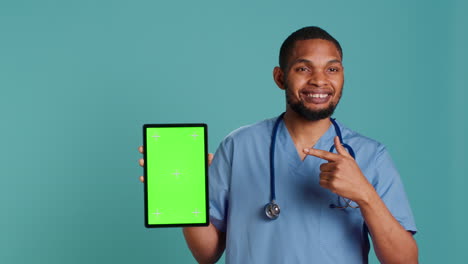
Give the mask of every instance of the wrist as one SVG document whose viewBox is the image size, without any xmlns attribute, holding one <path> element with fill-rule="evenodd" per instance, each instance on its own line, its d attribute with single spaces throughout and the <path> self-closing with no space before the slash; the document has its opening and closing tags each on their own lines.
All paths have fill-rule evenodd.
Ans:
<svg viewBox="0 0 468 264">
<path fill-rule="evenodd" d="M 369 182 L 368 187 L 369 188 L 365 188 L 361 193 L 360 198 L 355 201 L 361 208 L 370 206 L 375 200 L 378 196 L 377 192 L 375 190 L 371 184 Z"/>
</svg>

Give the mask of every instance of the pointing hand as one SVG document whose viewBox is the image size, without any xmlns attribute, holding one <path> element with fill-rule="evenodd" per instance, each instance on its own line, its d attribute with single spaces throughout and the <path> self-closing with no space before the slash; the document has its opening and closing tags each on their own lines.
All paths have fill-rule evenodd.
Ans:
<svg viewBox="0 0 468 264">
<path fill-rule="evenodd" d="M 325 188 L 341 196 L 352 200 L 359 204 L 361 202 L 367 199 L 367 195 L 373 190 L 373 186 L 368 181 L 362 173 L 357 163 L 341 144 L 337 135 L 334 139 L 334 144 L 337 151 L 337 154 L 322 150 L 311 148 L 302 150 L 308 155 L 314 156 L 325 160 L 329 162 L 321 164 L 320 169 L 320 185 Z"/>
</svg>

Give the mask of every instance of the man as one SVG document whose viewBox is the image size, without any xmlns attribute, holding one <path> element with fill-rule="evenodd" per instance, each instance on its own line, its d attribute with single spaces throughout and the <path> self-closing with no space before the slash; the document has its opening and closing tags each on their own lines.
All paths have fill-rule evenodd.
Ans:
<svg viewBox="0 0 468 264">
<path fill-rule="evenodd" d="M 184 227 L 185 238 L 195 258 L 201 263 L 215 263 L 226 250 L 226 263 L 367 263 L 369 247 L 368 233 L 370 233 L 376 254 L 382 263 L 418 263 L 417 245 L 412 235 L 417 232 L 409 205 L 399 176 L 384 146 L 345 127 L 340 123 L 333 124 L 330 118 L 341 97 L 344 81 L 344 69 L 342 63 L 342 50 L 339 43 L 323 29 L 316 27 L 306 27 L 295 32 L 286 39 L 280 50 L 279 67 L 274 67 L 273 76 L 278 87 L 286 92 L 286 110 L 284 115 L 241 128 L 228 135 L 219 146 L 210 167 L 210 225 L 206 227 Z M 274 199 L 276 194 L 276 201 L 281 207 L 281 214 L 275 221 L 265 216 L 265 204 Z M 273 167 L 270 168 L 270 153 L 274 154 Z M 275 188 L 271 188 L 270 181 L 274 181 Z M 275 174 L 274 178 L 270 176 L 272 170 Z M 340 143 L 339 132 L 343 138 Z"/>
</svg>

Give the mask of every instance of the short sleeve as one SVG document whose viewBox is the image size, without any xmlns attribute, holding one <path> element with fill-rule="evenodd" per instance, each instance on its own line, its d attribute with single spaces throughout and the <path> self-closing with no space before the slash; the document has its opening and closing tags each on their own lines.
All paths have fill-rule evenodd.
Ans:
<svg viewBox="0 0 468 264">
<path fill-rule="evenodd" d="M 376 156 L 376 176 L 375 181 L 372 181 L 377 192 L 389 210 L 398 222 L 407 230 L 415 234 L 417 230 L 412 212 L 399 174 L 386 148 L 382 146 Z"/>
<path fill-rule="evenodd" d="M 209 170 L 209 186 L 210 208 L 210 221 L 220 231 L 226 232 L 227 218 L 228 207 L 229 185 L 231 177 L 233 149 L 232 139 L 228 137 L 221 143 L 216 152 Z"/>
</svg>

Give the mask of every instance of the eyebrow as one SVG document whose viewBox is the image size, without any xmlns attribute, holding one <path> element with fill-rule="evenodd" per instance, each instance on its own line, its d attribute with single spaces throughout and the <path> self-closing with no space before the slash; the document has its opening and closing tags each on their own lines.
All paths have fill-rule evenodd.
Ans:
<svg viewBox="0 0 468 264">
<path fill-rule="evenodd" d="M 313 64 L 313 62 L 309 60 L 305 59 L 298 59 L 292 62 L 294 63 L 290 64 L 293 65 L 299 63 L 306 63 Z M 333 60 L 328 61 L 327 64 L 334 63 L 341 63 L 339 64 L 343 63 L 339 60 L 337 59 L 331 59 Z"/>
</svg>

